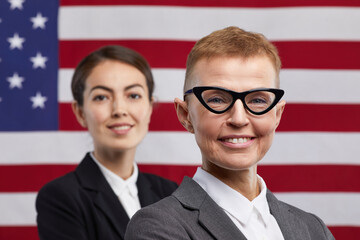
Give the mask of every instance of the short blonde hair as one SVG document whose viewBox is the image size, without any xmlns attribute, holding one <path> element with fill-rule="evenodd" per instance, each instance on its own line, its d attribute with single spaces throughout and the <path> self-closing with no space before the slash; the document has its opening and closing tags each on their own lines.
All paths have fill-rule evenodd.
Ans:
<svg viewBox="0 0 360 240">
<path fill-rule="evenodd" d="M 246 59 L 257 56 L 267 56 L 272 63 L 276 72 L 276 86 L 279 87 L 279 76 L 281 65 L 281 61 L 276 48 L 264 35 L 257 33 L 246 31 L 237 27 L 232 26 L 216 31 L 215 31 L 196 42 L 188 56 L 186 66 L 186 74 L 185 78 L 184 91 L 188 90 L 187 87 L 191 79 L 190 79 L 196 63 L 201 59 L 205 58 L 210 59 L 216 57 L 240 57 Z"/>
</svg>

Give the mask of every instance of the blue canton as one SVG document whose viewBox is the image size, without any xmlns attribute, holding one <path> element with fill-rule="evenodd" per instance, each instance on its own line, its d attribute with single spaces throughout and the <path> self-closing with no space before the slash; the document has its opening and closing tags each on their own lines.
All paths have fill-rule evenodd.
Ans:
<svg viewBox="0 0 360 240">
<path fill-rule="evenodd" d="M 0 131 L 27 131 L 58 130 L 58 99 L 57 95 L 58 77 L 58 31 L 57 33 L 59 1 L 55 0 L 0 0 Z"/>
</svg>

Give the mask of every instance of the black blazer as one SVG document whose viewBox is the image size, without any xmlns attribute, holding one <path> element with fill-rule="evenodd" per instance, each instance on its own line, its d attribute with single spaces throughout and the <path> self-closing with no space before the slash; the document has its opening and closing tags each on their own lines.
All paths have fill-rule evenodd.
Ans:
<svg viewBox="0 0 360 240">
<path fill-rule="evenodd" d="M 79 165 L 74 172 L 69 173 L 64 176 L 54 180 L 45 185 L 39 192 L 36 200 L 37 222 L 39 235 L 41 240 L 108 240 L 123 239 L 129 218 L 118 198 L 113 191 L 97 165 L 88 153 Z M 162 178 L 158 176 L 139 172 L 137 183 L 139 198 L 141 207 L 154 203 L 169 195 L 177 188 L 177 184 L 171 181 Z"/>
</svg>

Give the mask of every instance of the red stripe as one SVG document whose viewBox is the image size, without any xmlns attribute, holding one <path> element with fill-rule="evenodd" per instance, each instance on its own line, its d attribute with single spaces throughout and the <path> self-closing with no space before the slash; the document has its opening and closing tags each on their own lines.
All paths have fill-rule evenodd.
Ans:
<svg viewBox="0 0 360 240">
<path fill-rule="evenodd" d="M 360 227 L 342 226 L 329 226 L 329 228 L 336 240 L 348 240 L 353 239 L 351 240 L 360 239 Z"/>
<path fill-rule="evenodd" d="M 277 131 L 306 131 L 329 132 L 360 132 L 360 104 L 287 104 L 285 107 L 284 113 Z"/>
<path fill-rule="evenodd" d="M 49 165 L 4 165 L 0 166 L 0 192 L 35 192 L 39 190 L 46 183 L 71 171 L 73 171 L 76 167 L 76 165 L 65 164 Z"/>
<path fill-rule="evenodd" d="M 360 132 L 360 104 L 287 104 L 277 132 L 301 132 L 305 131 L 328 132 Z M 152 131 L 186 131 L 179 122 L 175 111 L 173 103 L 166 103 L 158 103 L 154 108 L 149 129 Z M 60 119 L 60 130 L 66 131 L 85 130 L 77 122 L 76 118 L 72 112 L 70 103 L 59 103 Z"/>
<path fill-rule="evenodd" d="M 262 165 L 258 166 L 258 174 L 263 177 L 271 191 L 276 192 L 360 192 L 360 166 L 352 165 Z M 139 170 L 156 174 L 180 183 L 184 175 L 193 176 L 196 170 L 196 166 L 161 165 L 145 165 L 143 164 L 139 166 Z M 329 176 L 333 176 L 330 179 Z"/>
<path fill-rule="evenodd" d="M 258 172 L 265 180 L 270 190 L 274 192 L 360 192 L 360 166 L 356 165 L 259 165 Z M 4 165 L 0 167 L 0 192 L 36 192 L 46 183 L 75 169 L 76 165 Z M 175 165 L 138 164 L 141 171 L 156 174 L 180 183 L 184 176 L 193 176 L 196 170 L 197 166 L 185 165 L 187 166 Z M 26 181 L 26 179 L 31 179 L 31 181 Z"/>
<path fill-rule="evenodd" d="M 68 41 L 62 40 L 60 43 L 60 68 L 75 68 L 80 60 L 92 51 L 104 45 L 117 44 L 131 48 L 141 53 L 149 62 L 153 68 L 185 68 L 186 59 L 188 54 L 193 46 L 195 42 L 191 41 L 177 41 L 143 40 L 122 40 L 82 41 Z M 283 62 L 283 68 L 330 69 L 360 69 L 360 61 L 354 61 L 360 54 L 360 42 L 328 41 L 281 41 L 273 43 L 278 47 L 279 53 Z"/>
<path fill-rule="evenodd" d="M 65 6 L 104 5 L 145 5 L 152 6 L 156 5 L 169 6 L 179 6 L 202 7 L 285 7 L 308 6 L 360 6 L 359 1 L 355 0 L 298 0 L 294 1 L 282 0 L 274 0 L 270 1 L 266 0 L 259 0 L 255 1 L 251 0 L 244 0 L 240 1 L 236 0 L 224 0 L 220 1 L 216 0 L 209 0 L 205 1 L 201 0 L 173 0 L 171 1 L 165 0 L 101 0 L 61 0 L 61 6 Z"/>
<path fill-rule="evenodd" d="M 59 129 L 63 131 L 76 131 L 85 130 L 78 122 L 72 110 L 71 103 L 60 103 L 59 106 Z"/>
<path fill-rule="evenodd" d="M 279 54 L 283 64 L 283 68 L 295 68 L 318 69 L 360 69 L 360 61 L 354 61 L 354 59 L 358 59 L 360 52 L 360 42 L 315 41 L 299 41 L 287 42 L 284 41 L 280 42 L 274 42 L 279 51 Z"/>
<path fill-rule="evenodd" d="M 33 226 L 0 226 L 0 239 L 3 240 L 39 240 L 37 228 Z"/>
<path fill-rule="evenodd" d="M 263 177 L 269 187 L 269 189 L 275 192 L 360 192 L 360 166 L 356 165 L 267 165 L 263 166 L 258 166 L 258 174 Z"/>
<path fill-rule="evenodd" d="M 7 240 L 25 240 L 23 239 L 30 240 L 39 240 L 37 228 L 33 226 L 30 227 L 26 226 L 1 226 L 0 229 L 0 239 Z M 360 237 L 360 227 L 343 226 L 341 227 L 329 226 L 330 231 L 331 231 L 335 238 L 335 239 L 340 240 L 359 239 Z"/>
<path fill-rule="evenodd" d="M 81 41 L 68 41 L 62 40 L 59 45 L 60 51 L 60 68 L 75 68 L 80 60 L 91 52 L 105 45 L 121 45 L 135 50 L 142 54 L 149 62 L 152 68 L 185 68 L 185 64 L 187 56 L 195 42 L 185 41 L 167 41 L 145 40 L 123 40 Z"/>
</svg>

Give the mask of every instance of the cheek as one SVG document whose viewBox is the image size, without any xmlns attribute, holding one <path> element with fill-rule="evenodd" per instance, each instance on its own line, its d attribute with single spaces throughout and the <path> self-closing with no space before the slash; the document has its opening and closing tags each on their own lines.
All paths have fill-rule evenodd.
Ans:
<svg viewBox="0 0 360 240">
<path fill-rule="evenodd" d="M 275 132 L 276 126 L 275 117 L 271 116 L 261 119 L 257 119 L 257 121 L 253 121 L 253 128 L 257 137 L 258 137 L 258 148 L 257 153 L 260 159 L 264 158 L 263 157 L 270 148 L 272 144 Z"/>
<path fill-rule="evenodd" d="M 87 110 L 85 113 L 85 119 L 87 123 L 89 128 L 93 128 L 97 125 L 105 121 L 108 117 L 107 115 L 109 114 L 107 110 L 103 108 L 91 108 Z"/>
<path fill-rule="evenodd" d="M 193 125 L 196 140 L 198 143 L 200 147 L 204 147 L 209 148 L 214 141 L 218 138 L 219 133 L 219 129 L 221 129 L 221 125 L 223 120 L 220 119 L 215 116 L 209 116 L 209 112 L 207 110 L 203 111 L 198 111 L 196 115 L 192 115 L 191 121 Z"/>
<path fill-rule="evenodd" d="M 275 131 L 276 127 L 276 117 L 275 112 L 272 111 L 258 118 L 254 118 L 252 121 L 252 124 L 257 134 L 257 135 L 262 136 L 273 135 Z"/>
<path fill-rule="evenodd" d="M 145 103 L 143 105 L 134 107 L 132 109 L 132 115 L 135 121 L 145 126 L 149 125 L 152 111 L 152 109 L 149 105 L 149 107 L 143 107 L 146 106 Z"/>
</svg>

